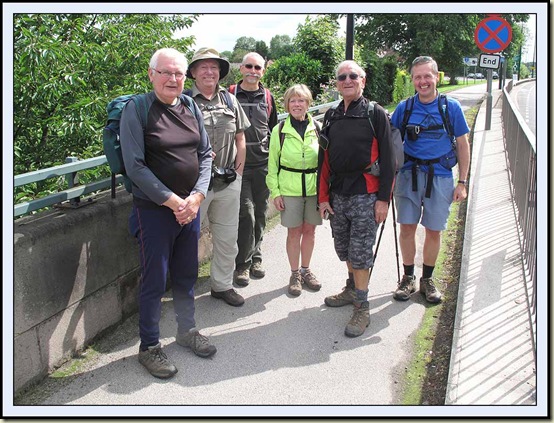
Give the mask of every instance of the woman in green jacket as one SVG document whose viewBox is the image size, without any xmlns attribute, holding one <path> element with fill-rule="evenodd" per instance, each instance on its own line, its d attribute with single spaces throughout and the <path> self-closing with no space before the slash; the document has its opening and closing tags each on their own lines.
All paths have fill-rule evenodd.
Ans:
<svg viewBox="0 0 554 423">
<path fill-rule="evenodd" d="M 285 121 L 273 128 L 270 141 L 268 171 L 266 182 L 276 209 L 281 212 L 281 224 L 288 228 L 286 247 L 291 270 L 288 291 L 290 295 L 297 296 L 301 294 L 303 285 L 317 292 L 322 286 L 311 271 L 309 266 L 314 247 L 316 226 L 322 223 L 317 207 L 316 186 L 318 155 L 318 124 L 307 111 L 313 101 L 311 92 L 305 84 L 298 84 L 289 88 L 284 94 L 284 106 L 289 115 Z"/>
</svg>

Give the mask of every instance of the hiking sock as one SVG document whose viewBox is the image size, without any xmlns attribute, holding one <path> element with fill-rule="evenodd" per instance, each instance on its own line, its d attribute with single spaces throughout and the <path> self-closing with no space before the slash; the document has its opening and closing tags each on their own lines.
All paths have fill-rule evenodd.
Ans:
<svg viewBox="0 0 554 423">
<path fill-rule="evenodd" d="M 350 280 L 353 284 L 354 282 L 354 277 L 353 273 L 349 272 L 348 271 L 348 276 L 349 282 Z"/>
<path fill-rule="evenodd" d="M 354 302 L 355 304 L 359 305 L 363 303 L 368 301 L 368 290 L 362 290 L 355 288 L 356 298 Z"/>
<path fill-rule="evenodd" d="M 301 275 L 305 275 L 306 271 L 310 268 L 308 267 L 304 267 L 302 265 L 300 269 Z"/>
<path fill-rule="evenodd" d="M 423 264 L 423 267 L 422 278 L 426 279 L 431 278 L 433 273 L 434 269 L 435 266 L 430 266 Z"/>
<path fill-rule="evenodd" d="M 414 274 L 414 270 L 415 266 L 414 264 L 410 265 L 407 265 L 403 264 L 404 272 L 405 275 L 409 276 L 413 276 Z"/>
</svg>

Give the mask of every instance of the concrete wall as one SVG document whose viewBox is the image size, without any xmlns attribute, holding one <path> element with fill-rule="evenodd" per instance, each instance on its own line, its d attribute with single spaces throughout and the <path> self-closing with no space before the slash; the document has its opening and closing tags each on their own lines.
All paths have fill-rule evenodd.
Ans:
<svg viewBox="0 0 554 423">
<path fill-rule="evenodd" d="M 109 192 L 99 195 L 92 204 L 76 209 L 57 209 L 14 221 L 14 388 L 17 392 L 37 382 L 105 331 L 137 311 L 137 291 L 139 274 L 138 247 L 135 239 L 128 234 L 127 224 L 133 198 L 121 187 L 115 199 L 111 199 Z M 204 221 L 198 258 L 205 262 L 211 255 L 211 238 Z M 273 215 L 276 211 L 271 206 L 269 214 Z"/>
</svg>

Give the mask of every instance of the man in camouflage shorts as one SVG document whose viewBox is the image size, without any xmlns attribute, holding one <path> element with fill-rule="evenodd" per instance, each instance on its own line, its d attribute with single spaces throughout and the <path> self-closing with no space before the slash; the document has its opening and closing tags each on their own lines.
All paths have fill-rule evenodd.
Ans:
<svg viewBox="0 0 554 423">
<path fill-rule="evenodd" d="M 323 127 L 320 136 L 320 163 L 318 177 L 318 200 L 321 217 L 330 216 L 336 253 L 341 261 L 346 261 L 349 276 L 346 286 L 341 293 L 325 298 L 325 305 L 332 307 L 354 304 L 353 315 L 345 329 L 345 336 L 354 337 L 362 335 L 370 322 L 368 295 L 369 271 L 373 264 L 373 249 L 378 225 L 387 217 L 395 173 L 395 163 L 390 125 L 385 111 L 380 105 L 374 104 L 372 123 L 368 119 L 368 100 L 362 96 L 366 80 L 364 70 L 354 61 L 348 60 L 339 64 L 336 74 L 337 87 L 343 98 L 337 107 L 329 109 L 325 114 Z M 378 159 L 379 173 L 374 166 Z"/>
</svg>

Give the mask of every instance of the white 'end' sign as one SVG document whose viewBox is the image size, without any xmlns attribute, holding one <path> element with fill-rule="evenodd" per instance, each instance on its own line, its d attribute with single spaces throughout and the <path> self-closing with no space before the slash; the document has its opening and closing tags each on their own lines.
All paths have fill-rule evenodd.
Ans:
<svg viewBox="0 0 554 423">
<path fill-rule="evenodd" d="M 500 55 L 486 54 L 481 54 L 479 58 L 479 66 L 482 68 L 498 69 L 500 64 L 500 60 L 501 56 Z"/>
</svg>

